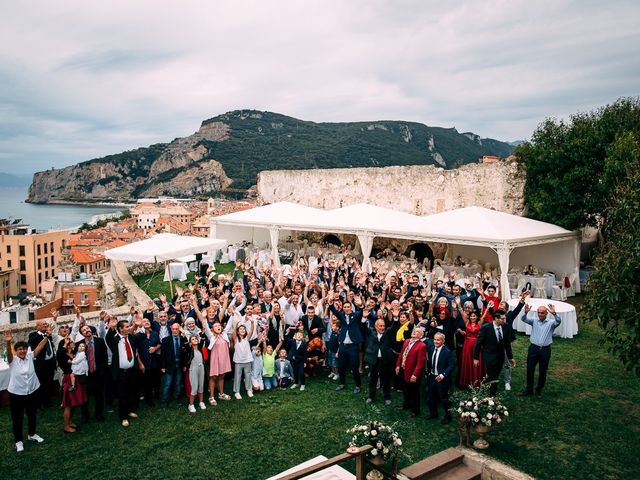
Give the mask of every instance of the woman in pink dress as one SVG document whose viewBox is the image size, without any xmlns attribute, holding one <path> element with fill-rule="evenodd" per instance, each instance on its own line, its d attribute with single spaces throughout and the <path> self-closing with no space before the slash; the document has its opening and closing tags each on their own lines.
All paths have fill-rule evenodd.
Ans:
<svg viewBox="0 0 640 480">
<path fill-rule="evenodd" d="M 480 365 L 475 366 L 473 360 L 473 353 L 481 324 L 479 323 L 478 314 L 474 311 L 469 314 L 466 322 L 465 337 L 464 343 L 461 355 L 461 363 L 458 376 L 458 386 L 464 388 L 471 386 L 478 386 L 482 381 L 485 374 L 485 370 L 480 359 Z"/>
<path fill-rule="evenodd" d="M 216 405 L 215 394 L 215 388 L 217 387 L 219 400 L 231 400 L 230 396 L 224 393 L 224 378 L 226 373 L 231 371 L 229 338 L 223 332 L 223 328 L 221 323 L 217 320 L 210 328 L 206 318 L 199 309 L 196 302 L 192 302 L 195 311 L 203 326 L 206 335 L 209 341 L 209 363 L 210 367 L 209 378 L 209 391 L 210 395 L 209 400 L 210 405 Z"/>
</svg>

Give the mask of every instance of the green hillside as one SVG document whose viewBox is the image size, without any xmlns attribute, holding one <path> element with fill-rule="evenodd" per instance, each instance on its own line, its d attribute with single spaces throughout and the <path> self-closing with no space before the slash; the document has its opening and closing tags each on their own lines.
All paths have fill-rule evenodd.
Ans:
<svg viewBox="0 0 640 480">
<path fill-rule="evenodd" d="M 234 180 L 234 188 L 247 188 L 255 183 L 257 173 L 262 170 L 280 169 L 332 168 L 407 165 L 438 165 L 432 154 L 440 153 L 448 168 L 478 161 L 482 155 L 496 155 L 506 158 L 514 149 L 506 143 L 490 139 L 474 140 L 452 128 L 429 127 L 418 123 L 395 121 L 358 122 L 348 123 L 316 123 L 297 119 L 276 113 L 252 111 L 233 111 L 204 121 L 203 125 L 214 122 L 222 122 L 230 126 L 230 138 L 222 142 L 201 141 L 210 151 L 209 157 L 221 162 L 228 176 Z M 433 138 L 433 148 L 429 149 L 430 138 Z"/>
</svg>

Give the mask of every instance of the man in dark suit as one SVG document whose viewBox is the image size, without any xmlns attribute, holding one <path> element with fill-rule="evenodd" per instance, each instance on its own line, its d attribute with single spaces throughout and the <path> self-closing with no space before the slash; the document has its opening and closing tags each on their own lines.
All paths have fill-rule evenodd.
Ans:
<svg viewBox="0 0 640 480">
<path fill-rule="evenodd" d="M 378 319 L 374 324 L 375 331 L 369 334 L 364 359 L 366 363 L 370 368 L 369 377 L 369 394 L 366 402 L 369 404 L 373 403 L 375 399 L 377 383 L 379 378 L 383 393 L 383 397 L 386 405 L 391 405 L 391 380 L 393 372 L 394 356 L 392 346 L 392 333 L 386 329 L 386 325 L 384 319 Z"/>
<path fill-rule="evenodd" d="M 103 339 L 93 335 L 93 332 L 89 325 L 85 325 L 80 328 L 80 333 L 84 338 L 77 345 L 81 343 L 85 345 L 85 350 L 88 366 L 88 373 L 86 379 L 86 388 L 88 395 L 94 398 L 95 406 L 95 418 L 99 421 L 104 421 L 104 411 L 105 389 L 106 376 L 109 375 L 108 368 L 108 362 L 107 345 Z M 82 405 L 82 416 L 85 422 L 89 420 L 89 414 L 88 401 Z"/>
<path fill-rule="evenodd" d="M 47 332 L 48 324 L 45 320 L 36 320 L 36 331 L 29 334 L 28 343 L 31 350 L 34 351 L 44 338 L 48 340 L 44 348 L 40 349 L 38 355 L 34 355 L 34 366 L 36 375 L 40 383 L 40 385 L 37 397 L 40 406 L 44 408 L 51 406 L 51 398 L 54 388 L 54 375 L 57 367 L 56 358 L 56 353 L 51 334 Z"/>
<path fill-rule="evenodd" d="M 424 334 L 424 330 L 420 327 L 415 327 L 412 331 L 410 339 L 405 340 L 396 364 L 396 375 L 402 375 L 404 382 L 403 388 L 404 400 L 401 408 L 411 410 L 411 416 L 414 417 L 420 414 L 420 384 L 426 361 L 426 346 L 422 341 Z"/>
<path fill-rule="evenodd" d="M 348 364 L 354 377 L 355 388 L 352 393 L 357 394 L 361 392 L 361 381 L 359 367 L 359 346 L 364 340 L 360 326 L 362 319 L 362 311 L 353 312 L 351 303 L 346 300 L 342 306 L 340 300 L 336 297 L 335 302 L 329 307 L 331 312 L 340 320 L 340 329 L 338 338 L 339 344 L 339 349 L 337 354 L 338 360 L 339 384 L 335 391 L 340 391 L 344 390 L 346 383 L 346 370 Z"/>
<path fill-rule="evenodd" d="M 322 338 L 322 336 L 326 330 L 326 328 L 322 319 L 322 318 L 316 315 L 315 308 L 312 304 L 307 307 L 306 315 L 300 319 L 303 323 L 304 329 L 308 336 L 309 340 L 311 340 L 314 338 Z"/>
<path fill-rule="evenodd" d="M 139 366 L 138 347 L 144 336 L 144 333 L 130 335 L 130 331 L 139 329 L 142 324 L 142 315 L 136 315 L 131 327 L 126 319 L 118 321 L 114 316 L 109 319 L 109 329 L 106 335 L 106 342 L 112 353 L 112 368 L 117 390 L 118 404 L 118 414 L 124 428 L 129 426 L 129 418 L 138 418 L 136 412 L 139 400 L 137 384 L 137 370 Z"/>
<path fill-rule="evenodd" d="M 177 322 L 171 325 L 171 335 L 162 339 L 161 344 L 161 349 L 160 368 L 163 375 L 162 383 L 161 404 L 166 405 L 169 399 L 170 390 L 174 400 L 178 400 L 180 393 L 182 376 L 183 358 L 187 345 L 186 339 L 180 335 L 180 326 Z"/>
<path fill-rule="evenodd" d="M 446 424 L 450 422 L 451 418 L 449 398 L 449 390 L 451 383 L 451 379 L 455 366 L 454 352 L 449 349 L 445 344 L 445 335 L 442 333 L 436 333 L 434 337 L 433 342 L 429 342 L 427 356 L 427 377 L 429 397 L 429 406 L 430 414 L 429 419 L 434 419 L 438 418 L 438 404 L 442 404 L 445 413 L 442 423 Z"/>
<path fill-rule="evenodd" d="M 497 383 L 504 361 L 505 353 L 512 367 L 515 367 L 516 363 L 513 357 L 511 345 L 512 331 L 509 325 L 505 323 L 505 312 L 502 310 L 496 310 L 493 316 L 493 321 L 483 325 L 480 330 L 473 353 L 474 365 L 478 367 L 481 351 L 488 378 L 491 383 L 490 392 L 494 396 L 497 392 Z"/>
</svg>

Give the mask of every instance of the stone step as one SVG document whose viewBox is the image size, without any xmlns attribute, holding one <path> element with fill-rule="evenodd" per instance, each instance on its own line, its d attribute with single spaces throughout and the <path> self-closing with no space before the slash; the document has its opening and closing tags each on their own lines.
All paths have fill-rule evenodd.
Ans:
<svg viewBox="0 0 640 480">
<path fill-rule="evenodd" d="M 430 480 L 481 480 L 481 473 L 474 469 L 463 464 L 459 464 L 434 476 L 429 475 L 427 478 Z"/>
<path fill-rule="evenodd" d="M 410 480 L 419 480 L 430 479 L 459 465 L 462 465 L 464 455 L 456 449 L 450 448 L 426 458 L 401 470 L 400 473 Z"/>
</svg>

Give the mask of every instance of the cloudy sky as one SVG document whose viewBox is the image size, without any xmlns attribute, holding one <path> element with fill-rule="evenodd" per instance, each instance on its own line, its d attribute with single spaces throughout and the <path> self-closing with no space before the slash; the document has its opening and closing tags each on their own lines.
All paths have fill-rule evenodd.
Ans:
<svg viewBox="0 0 640 480">
<path fill-rule="evenodd" d="M 202 120 L 230 110 L 249 108 L 274 111 L 311 121 L 410 120 L 505 140 L 526 139 L 545 117 L 562 117 L 615 101 L 618 97 L 640 95 L 640 1 L 533 1 L 349 0 L 294 1 L 274 0 L 221 2 L 184 0 L 180 2 L 155 0 L 118 2 L 48 1 L 3 2 L 0 18 L 0 172 L 29 173 L 192 134 Z"/>
</svg>

